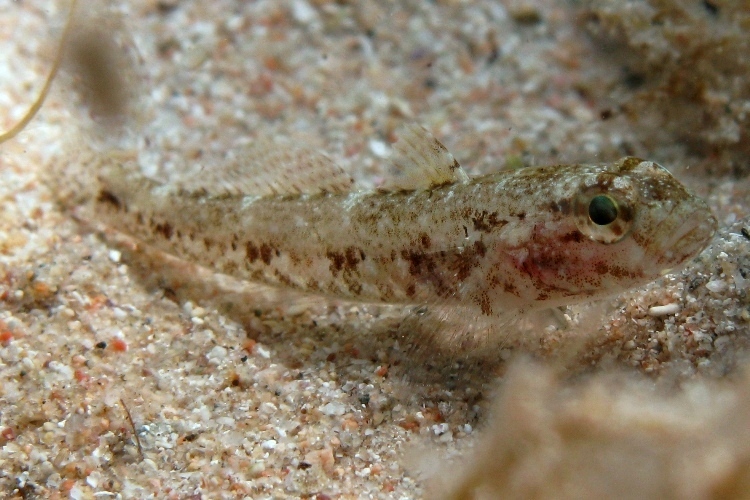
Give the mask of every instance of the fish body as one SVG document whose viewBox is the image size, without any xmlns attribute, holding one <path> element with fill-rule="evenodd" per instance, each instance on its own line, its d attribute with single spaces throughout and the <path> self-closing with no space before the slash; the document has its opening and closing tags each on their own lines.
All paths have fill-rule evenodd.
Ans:
<svg viewBox="0 0 750 500">
<path fill-rule="evenodd" d="M 262 165 L 264 175 L 275 169 L 283 173 L 264 194 L 164 186 L 143 176 L 135 160 L 104 156 L 94 167 L 99 178 L 92 198 L 97 216 L 115 228 L 168 253 L 234 277 L 305 292 L 365 302 L 418 305 L 435 303 L 468 307 L 481 316 L 494 317 L 531 310 L 570 304 L 613 294 L 650 281 L 702 251 L 716 230 L 716 222 L 705 203 L 685 189 L 667 170 L 653 162 L 630 157 L 605 165 L 559 165 L 504 171 L 469 179 L 439 142 L 422 129 L 412 128 L 406 134 L 409 140 L 397 144 L 412 179 L 400 186 L 366 191 L 350 190 L 340 172 L 312 163 L 304 184 L 286 192 L 278 185 L 296 178 L 287 170 Z M 220 175 L 230 186 L 237 175 L 263 178 L 259 171 Z"/>
<path fill-rule="evenodd" d="M 557 165 L 500 172 L 471 179 L 441 143 L 420 126 L 406 126 L 395 146 L 394 166 L 402 170 L 402 177 L 385 188 L 366 191 L 353 189 L 351 179 L 325 156 L 271 143 L 248 149 L 242 161 L 205 169 L 195 180 L 173 186 L 163 185 L 145 177 L 135 155 L 121 152 L 97 153 L 84 148 L 80 157 L 54 163 L 43 175 L 60 203 L 67 208 L 93 207 L 93 217 L 160 250 L 233 277 L 299 291 L 365 302 L 418 305 L 438 304 L 471 310 L 472 317 L 517 317 L 528 310 L 551 308 L 611 295 L 652 280 L 687 261 L 707 246 L 718 224 L 705 203 L 685 189 L 666 169 L 651 161 L 628 157 L 606 165 Z M 60 65 L 74 7 L 74 1 L 54 64 L 38 97 L 20 122 L 0 136 L 0 144 L 22 131 L 42 105 Z M 88 80 L 99 80 L 90 70 Z"/>
</svg>

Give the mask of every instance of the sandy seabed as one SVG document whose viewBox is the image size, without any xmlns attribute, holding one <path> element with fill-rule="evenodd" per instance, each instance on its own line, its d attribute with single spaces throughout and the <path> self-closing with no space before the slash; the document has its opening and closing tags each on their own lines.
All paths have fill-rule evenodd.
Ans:
<svg viewBox="0 0 750 500">
<path fill-rule="evenodd" d="M 746 496 L 750 482 L 750 412 L 745 357 L 750 317 L 750 269 L 749 166 L 743 162 L 750 91 L 732 78 L 736 54 L 715 47 L 748 47 L 748 17 L 717 1 L 670 9 L 656 2 L 476 1 L 337 2 L 325 0 L 210 2 L 143 0 L 108 4 L 79 22 L 107 31 L 133 67 L 125 91 L 133 107 L 127 134 L 114 138 L 96 127 L 83 107 L 74 76 L 63 74 L 40 114 L 18 138 L 0 149 L 0 498 L 344 498 L 653 497 L 696 498 Z M 55 206 L 54 189 L 39 176 L 51 162 L 71 161 L 83 136 L 137 150 L 146 174 L 165 180 L 219 160 L 255 136 L 284 134 L 326 151 L 365 186 L 381 183 L 394 130 L 405 121 L 418 121 L 432 130 L 472 175 L 524 165 L 608 161 L 630 154 L 659 161 L 711 205 L 721 228 L 709 247 L 684 269 L 612 300 L 607 317 L 584 344 L 550 336 L 524 361 L 506 348 L 494 363 L 441 363 L 412 357 L 407 338 L 392 335 L 399 315 L 383 308 L 288 297 L 244 284 L 222 283 L 205 270 L 158 255 Z M 68 7 L 59 1 L 0 2 L 0 125 L 5 130 L 19 119 L 44 82 Z M 680 56 L 691 62 L 689 73 L 680 72 Z"/>
</svg>

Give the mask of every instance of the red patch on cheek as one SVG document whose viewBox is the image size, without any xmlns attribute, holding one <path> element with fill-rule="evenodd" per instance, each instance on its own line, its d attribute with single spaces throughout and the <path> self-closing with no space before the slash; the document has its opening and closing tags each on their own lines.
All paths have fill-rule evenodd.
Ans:
<svg viewBox="0 0 750 500">
<path fill-rule="evenodd" d="M 609 273 L 609 266 L 604 262 L 601 261 L 594 263 L 592 267 L 598 275 L 604 275 Z"/>
<path fill-rule="evenodd" d="M 559 256 L 554 254 L 552 249 L 542 249 L 535 245 L 530 248 L 522 248 L 511 250 L 508 254 L 513 262 L 513 266 L 518 270 L 521 275 L 528 276 L 537 287 L 544 284 L 553 283 L 558 280 L 562 265 L 564 265 Z"/>
<path fill-rule="evenodd" d="M 561 281 L 567 281 L 566 278 L 571 274 L 570 261 L 561 254 L 558 249 L 553 249 L 547 248 L 539 252 L 535 252 L 526 263 L 526 268 L 538 281 L 547 285 L 555 285 Z"/>
<path fill-rule="evenodd" d="M 561 293 L 566 296 L 574 295 L 595 289 L 601 284 L 601 277 L 610 270 L 606 259 L 591 258 L 591 254 L 596 256 L 596 250 L 588 247 L 592 244 L 588 240 L 578 241 L 574 238 L 568 237 L 571 233 L 562 229 L 556 231 L 536 225 L 528 242 L 515 248 L 506 250 L 506 255 L 519 274 L 529 280 L 540 295 L 537 300 L 544 300 L 551 296 L 556 296 Z"/>
<path fill-rule="evenodd" d="M 571 257 L 576 254 L 570 251 L 575 244 L 563 238 L 557 232 L 546 229 L 539 226 L 535 226 L 530 244 L 528 246 L 528 256 L 524 263 L 523 269 L 537 282 L 548 285 L 554 285 L 570 273 Z"/>
</svg>

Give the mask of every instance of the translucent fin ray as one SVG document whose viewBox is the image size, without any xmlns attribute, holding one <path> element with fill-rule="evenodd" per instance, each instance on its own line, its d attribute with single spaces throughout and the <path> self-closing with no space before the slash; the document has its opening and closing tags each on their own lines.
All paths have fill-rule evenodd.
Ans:
<svg viewBox="0 0 750 500">
<path fill-rule="evenodd" d="M 469 178 L 458 162 L 442 143 L 423 127 L 417 124 L 411 124 L 404 126 L 398 133 L 398 141 L 393 145 L 394 155 L 392 162 L 395 172 L 393 180 L 382 187 L 383 190 L 414 190 L 427 189 L 446 184 L 468 182 Z"/>
<path fill-rule="evenodd" d="M 224 163 L 207 166 L 196 175 L 179 183 L 177 188 L 190 193 L 204 193 L 215 196 L 230 195 L 277 196 L 350 192 L 353 182 L 351 177 L 329 157 L 317 151 L 302 147 L 294 147 L 286 141 L 263 139 L 240 150 L 235 158 Z"/>
</svg>

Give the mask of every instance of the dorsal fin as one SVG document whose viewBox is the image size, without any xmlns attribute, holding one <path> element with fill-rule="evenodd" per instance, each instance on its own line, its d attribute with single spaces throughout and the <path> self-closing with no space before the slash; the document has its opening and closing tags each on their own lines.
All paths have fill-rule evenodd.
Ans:
<svg viewBox="0 0 750 500">
<path fill-rule="evenodd" d="M 392 162 L 395 171 L 393 179 L 380 188 L 386 190 L 414 190 L 427 189 L 446 184 L 460 182 L 468 182 L 469 178 L 458 162 L 442 143 L 423 127 L 417 124 L 408 124 L 397 132 L 398 140 L 393 144 L 394 154 Z"/>
<path fill-rule="evenodd" d="M 177 189 L 190 193 L 204 193 L 215 196 L 232 195 L 275 196 L 349 192 L 353 183 L 351 177 L 329 157 L 317 151 L 304 147 L 294 146 L 288 141 L 260 139 L 250 145 L 245 147 L 234 155 L 234 159 L 204 167 L 195 175 L 177 184 Z"/>
</svg>

